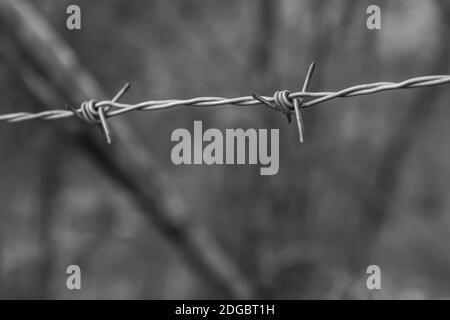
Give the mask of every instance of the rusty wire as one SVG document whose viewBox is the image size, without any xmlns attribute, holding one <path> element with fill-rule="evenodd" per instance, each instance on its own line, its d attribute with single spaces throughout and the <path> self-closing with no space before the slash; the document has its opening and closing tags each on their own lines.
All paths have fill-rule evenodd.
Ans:
<svg viewBox="0 0 450 320">
<path fill-rule="evenodd" d="M 450 83 L 450 75 L 437 75 L 417 77 L 400 82 L 378 82 L 353 86 L 336 92 L 308 92 L 307 90 L 314 68 L 314 62 L 310 67 L 302 91 L 291 93 L 287 90 L 275 92 L 274 97 L 262 96 L 254 93 L 250 96 L 246 96 L 234 98 L 212 97 L 200 97 L 189 99 L 151 100 L 134 104 L 117 102 L 119 98 L 130 88 L 128 83 L 120 90 L 112 100 L 97 101 L 93 100 L 83 102 L 79 108 L 71 108 L 50 110 L 34 113 L 22 112 L 0 115 L 0 121 L 13 123 L 37 119 L 46 120 L 54 120 L 76 116 L 88 122 L 101 125 L 109 144 L 111 142 L 110 131 L 106 119 L 134 111 L 153 111 L 173 108 L 182 106 L 209 107 L 228 105 L 245 106 L 266 105 L 286 115 L 290 123 L 290 114 L 295 113 L 299 131 L 300 142 L 303 142 L 303 127 L 300 109 L 308 108 L 337 98 L 352 97 L 372 94 L 385 91 L 436 86 Z M 305 102 L 306 97 L 311 100 Z"/>
</svg>

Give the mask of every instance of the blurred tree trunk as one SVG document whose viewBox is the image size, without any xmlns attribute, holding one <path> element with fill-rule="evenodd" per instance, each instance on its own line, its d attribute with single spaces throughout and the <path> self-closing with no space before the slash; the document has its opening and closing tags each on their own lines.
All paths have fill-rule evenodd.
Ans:
<svg viewBox="0 0 450 320">
<path fill-rule="evenodd" d="M 279 17 L 279 2 L 271 0 L 262 0 L 255 3 L 255 7 L 253 19 L 255 20 L 251 47 L 250 47 L 248 68 L 251 73 L 259 83 L 263 82 L 267 87 L 268 83 L 276 83 L 276 75 L 274 72 L 276 42 L 277 26 L 277 20 Z"/>
<path fill-rule="evenodd" d="M 251 4 L 254 6 L 252 19 L 253 25 L 253 34 L 250 43 L 247 60 L 247 70 L 246 74 L 250 75 L 250 79 L 249 83 L 251 88 L 258 88 L 261 93 L 270 95 L 277 83 L 279 74 L 276 69 L 276 49 L 278 25 L 277 21 L 280 17 L 279 1 L 270 0 L 261 0 Z M 275 126 L 276 121 L 274 117 L 277 113 L 267 112 L 263 114 L 263 121 L 270 126 Z"/>
<path fill-rule="evenodd" d="M 314 26 L 309 27 L 314 31 L 312 46 L 305 49 L 310 53 L 311 59 L 317 63 L 316 70 L 311 82 L 311 88 L 317 88 L 318 91 L 322 91 L 325 86 L 330 84 L 326 80 L 326 75 L 339 73 L 339 61 L 336 66 L 329 63 L 336 62 L 336 59 L 349 42 L 348 35 L 352 29 L 350 27 L 358 10 L 362 7 L 360 3 L 350 0 L 346 0 L 339 11 L 339 18 L 336 23 L 330 22 L 326 14 L 329 14 L 329 2 L 325 1 L 316 1 L 312 0 L 311 5 Z M 320 110 L 307 110 L 306 116 L 308 131 L 311 136 L 322 133 L 322 125 L 317 126 Z M 315 23 L 318 21 L 322 22 L 319 24 Z M 309 43 L 305 41 L 305 44 Z"/>
</svg>

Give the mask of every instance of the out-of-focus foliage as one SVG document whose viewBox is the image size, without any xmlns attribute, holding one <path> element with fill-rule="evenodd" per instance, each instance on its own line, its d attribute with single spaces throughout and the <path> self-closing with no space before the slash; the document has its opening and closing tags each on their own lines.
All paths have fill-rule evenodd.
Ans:
<svg viewBox="0 0 450 320">
<path fill-rule="evenodd" d="M 447 138 L 450 132 L 449 90 L 444 87 L 337 100 L 304 112 L 307 143 L 299 146 L 295 127 L 286 125 L 284 117 L 265 108 L 186 108 L 161 112 L 129 114 L 125 116 L 141 135 L 193 209 L 257 286 L 264 298 L 441 298 L 450 296 L 450 249 L 446 246 L 450 236 L 450 150 Z M 41 0 L 38 7 L 77 53 L 83 63 L 111 93 L 128 80 L 134 85 L 125 98 L 131 101 L 202 96 L 241 96 L 254 91 L 269 95 L 279 89 L 299 90 L 310 62 L 318 62 L 310 90 L 333 91 L 357 83 L 401 80 L 418 75 L 450 73 L 449 52 L 450 9 L 446 1 L 377 1 L 382 9 L 382 30 L 370 32 L 366 27 L 366 8 L 375 1 L 295 0 L 273 1 L 142 1 L 134 0 L 72 1 Z M 62 140 L 44 122 L 28 122 L 18 125 L 0 124 L 0 298 L 201 298 L 218 297 L 198 275 L 193 275 L 152 226 L 148 226 L 122 191 L 92 165 L 85 155 Z M 202 120 L 205 127 L 224 128 L 280 128 L 280 170 L 277 176 L 260 176 L 253 166 L 174 166 L 170 160 L 170 132 L 179 127 L 191 128 L 194 120 Z M 0 113 L 28 110 L 39 107 L 13 70 L 0 60 Z M 378 264 L 382 271 L 382 290 L 372 293 L 365 288 L 366 269 L 369 264 Z M 82 291 L 67 291 L 65 269 L 72 263 L 82 267 Z M 68 31 L 65 26 L 66 9 L 72 3 L 82 8 L 82 31 Z"/>
</svg>

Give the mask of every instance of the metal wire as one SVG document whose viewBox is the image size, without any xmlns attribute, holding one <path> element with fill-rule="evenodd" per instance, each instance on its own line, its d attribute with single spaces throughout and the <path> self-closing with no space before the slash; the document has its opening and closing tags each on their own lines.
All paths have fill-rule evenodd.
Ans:
<svg viewBox="0 0 450 320">
<path fill-rule="evenodd" d="M 46 120 L 54 120 L 77 116 L 91 123 L 101 124 L 109 143 L 110 141 L 109 130 L 106 119 L 134 111 L 153 111 L 173 108 L 182 106 L 209 107 L 229 105 L 242 106 L 253 106 L 265 104 L 276 110 L 289 116 L 295 112 L 294 104 L 300 105 L 298 110 L 311 107 L 338 98 L 352 97 L 373 94 L 386 91 L 404 89 L 408 89 L 437 86 L 450 83 L 450 75 L 435 75 L 412 78 L 401 82 L 381 82 L 358 85 L 335 92 L 306 92 L 314 67 L 312 63 L 302 91 L 298 92 L 279 91 L 272 97 L 258 95 L 254 93 L 250 96 L 246 96 L 234 98 L 212 97 L 200 97 L 189 99 L 151 100 L 134 104 L 117 102 L 129 87 L 129 83 L 125 85 L 112 100 L 95 101 L 83 102 L 79 108 L 49 110 L 35 113 L 21 112 L 0 115 L 0 121 L 13 123 L 37 119 Z M 303 141 L 303 127 L 301 123 L 301 116 L 297 113 L 297 120 L 299 127 L 300 140 Z M 280 107 L 280 103 L 283 99 L 287 100 Z M 305 102 L 306 97 L 311 100 Z"/>
</svg>

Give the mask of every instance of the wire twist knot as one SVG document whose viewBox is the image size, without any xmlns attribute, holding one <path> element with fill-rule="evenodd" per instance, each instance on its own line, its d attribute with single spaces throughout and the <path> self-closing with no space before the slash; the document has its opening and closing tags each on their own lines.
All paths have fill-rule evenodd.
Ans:
<svg viewBox="0 0 450 320">
<path fill-rule="evenodd" d="M 289 123 L 292 121 L 291 116 L 291 114 L 294 108 L 294 102 L 293 100 L 289 98 L 290 92 L 289 90 L 281 90 L 283 91 L 279 91 L 275 92 L 273 99 L 274 99 L 274 105 L 278 111 L 284 114 L 287 118 Z"/>
<path fill-rule="evenodd" d="M 79 109 L 69 108 L 76 116 L 90 124 L 98 124 L 102 130 L 105 136 L 108 143 L 111 144 L 111 138 L 110 129 L 107 120 L 106 120 L 108 116 L 107 112 L 111 107 L 107 102 L 103 101 L 99 103 L 98 101 L 92 99 L 88 101 L 82 102 Z M 114 97 L 111 101 L 111 103 L 115 103 L 129 88 L 131 84 L 126 83 L 121 89 Z"/>
<path fill-rule="evenodd" d="M 75 114 L 80 118 L 89 123 L 101 123 L 101 121 L 99 113 L 99 109 L 101 108 L 104 113 L 109 107 L 98 107 L 97 103 L 99 103 L 97 101 L 92 99 L 93 100 L 86 101 L 81 103 L 80 109 L 77 110 Z"/>
</svg>

